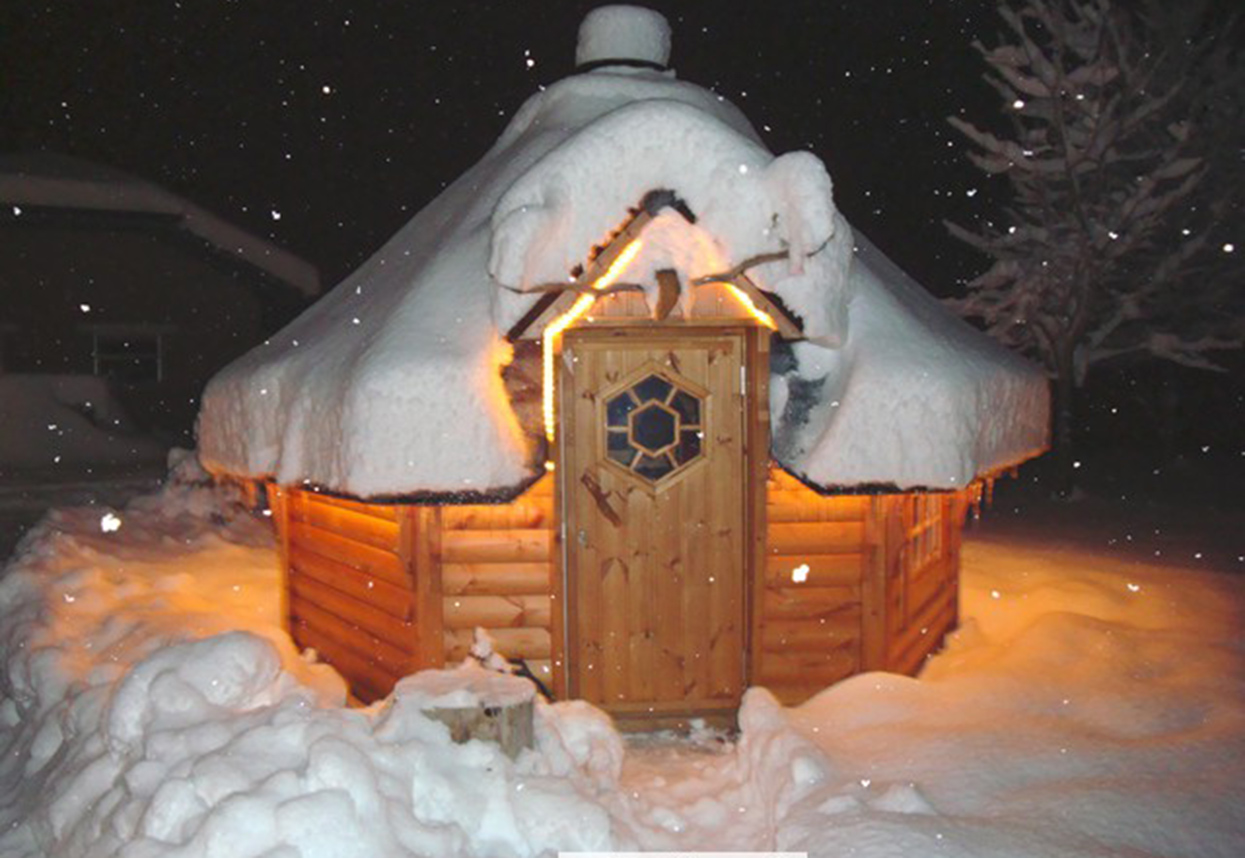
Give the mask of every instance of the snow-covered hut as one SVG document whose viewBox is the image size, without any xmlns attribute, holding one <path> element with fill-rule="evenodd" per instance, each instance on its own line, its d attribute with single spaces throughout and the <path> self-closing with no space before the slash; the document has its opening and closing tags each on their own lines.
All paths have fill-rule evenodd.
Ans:
<svg viewBox="0 0 1245 858">
<path fill-rule="evenodd" d="M 281 540 L 291 634 L 341 671 L 361 699 L 382 697 L 403 674 L 464 659 L 479 627 L 508 658 L 524 661 L 559 697 L 585 698 L 630 723 L 732 714 L 746 686 L 763 685 L 792 702 L 863 669 L 914 671 L 956 622 L 959 531 L 978 482 L 1043 450 L 1047 441 L 1047 388 L 1042 375 L 954 318 L 850 227 L 836 210 L 824 165 L 808 152 L 773 156 L 735 106 L 667 71 L 669 27 L 657 12 L 604 6 L 581 26 L 577 74 L 532 96 L 484 158 L 424 209 L 369 261 L 285 330 L 219 374 L 206 391 L 199 424 L 201 461 L 217 474 L 266 480 Z"/>
</svg>

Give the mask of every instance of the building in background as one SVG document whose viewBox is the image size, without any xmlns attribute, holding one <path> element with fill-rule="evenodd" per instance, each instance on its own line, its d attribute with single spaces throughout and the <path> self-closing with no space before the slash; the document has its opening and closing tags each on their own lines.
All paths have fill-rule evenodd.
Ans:
<svg viewBox="0 0 1245 858">
<path fill-rule="evenodd" d="M 249 233 L 151 183 L 104 166 L 49 152 L 0 156 L 0 372 L 7 374 L 89 375 L 108 379 L 112 393 L 139 427 L 174 441 L 188 440 L 202 387 L 214 372 L 287 322 L 320 291 L 319 274 L 312 265 L 262 238 Z"/>
</svg>

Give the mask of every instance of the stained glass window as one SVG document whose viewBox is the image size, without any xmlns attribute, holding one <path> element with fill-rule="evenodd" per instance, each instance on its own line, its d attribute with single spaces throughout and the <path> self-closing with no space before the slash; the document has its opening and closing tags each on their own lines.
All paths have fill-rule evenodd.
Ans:
<svg viewBox="0 0 1245 858">
<path fill-rule="evenodd" d="M 670 379 L 655 373 L 647 376 L 606 401 L 606 454 L 608 458 L 638 475 L 655 482 L 677 471 L 700 456 L 703 448 L 703 402 L 699 396 L 680 387 Z"/>
</svg>

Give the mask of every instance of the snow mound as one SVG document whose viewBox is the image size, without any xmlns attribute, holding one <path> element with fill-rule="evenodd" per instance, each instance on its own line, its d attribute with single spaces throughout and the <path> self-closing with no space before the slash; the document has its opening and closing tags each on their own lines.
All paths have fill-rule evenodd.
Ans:
<svg viewBox="0 0 1245 858">
<path fill-rule="evenodd" d="M 535 686 L 526 679 L 484 668 L 469 659 L 456 668 L 443 670 L 426 670 L 407 677 L 400 681 L 393 694 L 405 703 L 421 709 L 444 708 L 470 708 L 483 702 L 491 706 L 512 706 L 534 700 Z"/>
<path fill-rule="evenodd" d="M 0 374 L 0 411 L 5 416 L 0 422 L 0 469 L 7 470 L 93 464 L 119 464 L 159 461 L 165 456 L 164 447 L 152 439 L 139 433 L 111 393 L 106 379 L 94 376 L 37 374 Z"/>
<path fill-rule="evenodd" d="M 589 12 L 580 26 L 576 51 L 576 65 L 581 66 L 613 60 L 636 60 L 664 67 L 668 64 L 671 48 L 671 36 L 669 24 L 660 13 L 640 7 L 625 5 L 601 6 Z"/>
<path fill-rule="evenodd" d="M 583 702 L 535 703 L 535 748 L 512 760 L 490 742 L 452 743 L 447 727 L 420 711 L 437 694 L 438 677 L 408 679 L 390 698 L 367 709 L 345 708 L 344 685 L 330 669 L 298 655 L 280 628 L 280 580 L 268 532 L 183 458 L 165 489 L 114 512 L 123 526 L 102 531 L 100 509 L 61 510 L 43 524 L 0 578 L 0 852 L 15 857 L 333 858 L 409 854 L 469 858 L 552 855 L 560 851 L 807 851 L 811 856 L 982 855 L 1049 858 L 1138 854 L 1237 858 L 1245 841 L 1245 652 L 1240 643 L 1245 593 L 1241 578 L 1117 560 L 1093 553 L 968 542 L 965 548 L 964 625 L 919 679 L 877 673 L 859 675 L 828 689 L 801 707 L 785 709 L 763 688 L 747 691 L 736 742 L 702 730 L 689 740 L 655 737 L 624 742 L 606 714 Z"/>
</svg>

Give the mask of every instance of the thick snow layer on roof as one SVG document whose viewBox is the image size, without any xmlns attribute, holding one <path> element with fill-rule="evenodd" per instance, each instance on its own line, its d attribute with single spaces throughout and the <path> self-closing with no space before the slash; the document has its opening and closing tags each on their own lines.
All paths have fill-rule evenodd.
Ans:
<svg viewBox="0 0 1245 858">
<path fill-rule="evenodd" d="M 800 317 L 808 343 L 800 348 L 799 368 L 809 405 L 789 427 L 780 426 L 780 460 L 820 483 L 848 485 L 865 482 L 953 487 L 1040 449 L 1044 437 L 1029 430 L 1046 419 L 1039 383 L 1027 369 L 937 309 L 897 272 L 869 263 L 852 268 L 852 232 L 833 205 L 830 179 L 820 161 L 806 152 L 773 157 L 736 108 L 707 90 L 654 71 L 608 67 L 562 81 L 531 98 L 485 157 L 419 214 L 358 271 L 286 329 L 217 376 L 206 390 L 199 428 L 201 458 L 213 470 L 312 484 L 365 497 L 430 492 L 487 492 L 517 487 L 540 466 L 509 405 L 500 374 L 511 353 L 502 335 L 536 303 L 538 286 L 561 282 L 624 222 L 629 211 L 652 189 L 672 189 L 696 217 L 694 249 L 684 254 L 658 239 L 627 271 L 626 280 L 652 280 L 652 270 L 674 262 L 686 282 L 767 253 L 787 251 L 789 258 L 754 267 L 748 275 Z M 852 389 L 850 419 L 826 411 L 821 393 Z M 641 237 L 676 234 L 668 209 Z M 844 445 L 874 460 L 859 463 L 824 445 Z M 821 363 L 830 368 L 817 392 L 811 389 Z M 911 427 L 880 426 L 911 418 Z"/>
<path fill-rule="evenodd" d="M 31 206 L 154 214 L 176 217 L 187 231 L 214 246 L 223 253 L 236 257 L 311 296 L 320 292 L 319 274 L 314 266 L 266 240 L 247 232 L 207 211 L 151 183 L 113 169 L 49 153 L 0 157 L 0 203 L 16 206 Z"/>
<path fill-rule="evenodd" d="M 1048 384 L 1042 373 L 966 324 L 934 299 L 858 233 L 851 280 L 854 295 L 849 314 L 848 341 L 842 349 L 830 350 L 811 343 L 795 343 L 793 364 L 776 374 L 771 388 L 775 455 L 789 470 L 822 487 L 880 484 L 909 488 L 957 488 L 969 484 L 977 475 L 1018 463 L 1045 449 L 1048 437 Z"/>
</svg>

